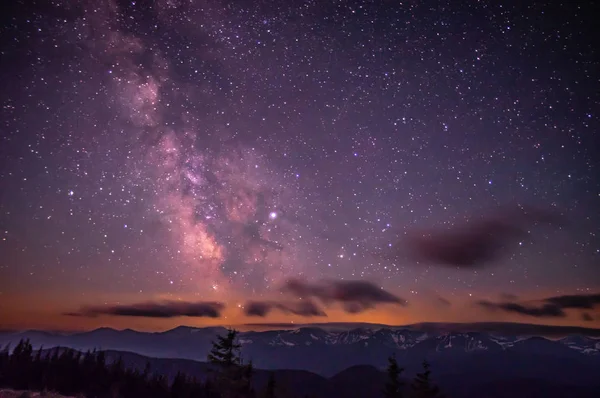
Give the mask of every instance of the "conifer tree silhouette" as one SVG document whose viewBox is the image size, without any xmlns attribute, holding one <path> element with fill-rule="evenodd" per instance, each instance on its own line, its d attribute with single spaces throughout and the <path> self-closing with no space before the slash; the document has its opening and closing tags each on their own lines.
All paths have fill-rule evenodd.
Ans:
<svg viewBox="0 0 600 398">
<path fill-rule="evenodd" d="M 208 361 L 212 364 L 216 366 L 217 373 L 215 382 L 217 386 L 217 390 L 221 393 L 223 398 L 253 397 L 254 393 L 251 386 L 254 369 L 251 360 L 248 364 L 244 365 L 240 353 L 241 346 L 237 341 L 238 330 L 233 329 L 228 329 L 226 336 L 217 335 L 217 339 L 208 355 Z"/>
<path fill-rule="evenodd" d="M 190 379 L 182 373 L 177 376 L 170 387 L 165 375 L 151 375 L 148 364 L 143 372 L 133 368 L 127 368 L 121 358 L 108 360 L 104 351 L 83 353 L 67 348 L 55 348 L 46 352 L 41 348 L 34 353 L 32 345 L 26 340 L 21 340 L 12 353 L 6 348 L 0 352 L 0 388 L 9 388 L 17 390 L 32 390 L 46 392 L 55 392 L 69 396 L 83 395 L 87 397 L 104 398 L 114 397 L 125 398 L 143 397 L 148 398 L 189 398 L 193 397 L 216 398 L 224 397 L 218 391 L 208 389 L 206 385 Z"/>
<path fill-rule="evenodd" d="M 242 366 L 241 373 L 242 378 L 241 381 L 241 393 L 246 397 L 254 397 L 254 391 L 252 387 L 252 380 L 254 373 L 254 367 L 251 359 L 248 363 Z"/>
<path fill-rule="evenodd" d="M 388 358 L 388 362 L 387 373 L 388 378 L 385 385 L 383 393 L 385 398 L 402 398 L 403 394 L 402 390 L 405 384 L 400 380 L 400 376 L 404 369 L 399 366 L 396 359 L 395 355 L 393 355 Z"/>
<path fill-rule="evenodd" d="M 423 367 L 423 372 L 416 375 L 411 386 L 415 398 L 441 398 L 442 396 L 438 387 L 431 382 L 430 375 L 431 374 L 430 365 L 427 361 L 424 361 L 422 365 Z"/>
<path fill-rule="evenodd" d="M 275 392 L 276 384 L 275 376 L 273 372 L 270 372 L 264 396 L 266 398 L 275 398 L 276 396 Z"/>
<path fill-rule="evenodd" d="M 216 365 L 221 368 L 228 369 L 241 365 L 240 350 L 241 346 L 237 341 L 237 331 L 233 329 L 229 329 L 226 336 L 217 335 L 217 341 L 212 343 L 212 348 L 208 356 L 208 361 Z"/>
</svg>

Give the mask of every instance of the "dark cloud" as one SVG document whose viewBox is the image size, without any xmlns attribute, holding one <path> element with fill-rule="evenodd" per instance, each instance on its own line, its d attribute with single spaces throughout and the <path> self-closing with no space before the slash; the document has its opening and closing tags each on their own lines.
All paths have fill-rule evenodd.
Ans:
<svg viewBox="0 0 600 398">
<path fill-rule="evenodd" d="M 588 322 L 589 322 L 593 321 L 593 317 L 588 313 L 584 313 L 586 312 L 582 313 L 582 320 Z"/>
<path fill-rule="evenodd" d="M 566 317 L 566 313 L 558 306 L 553 304 L 545 304 L 539 307 L 522 305 L 522 304 L 506 302 L 504 303 L 494 303 L 487 301 L 479 301 L 477 304 L 489 310 L 501 310 L 505 312 L 515 313 L 535 317 Z"/>
<path fill-rule="evenodd" d="M 442 305 L 443 306 L 449 307 L 451 306 L 451 302 L 448 300 L 440 296 L 438 296 L 437 295 L 436 300 L 437 303 Z"/>
<path fill-rule="evenodd" d="M 309 300 L 301 300 L 293 303 L 284 303 L 272 301 L 248 301 L 244 307 L 244 313 L 249 316 L 253 316 L 264 317 L 273 310 L 278 310 L 287 313 L 308 317 L 327 316 L 325 312 L 315 303 Z"/>
<path fill-rule="evenodd" d="M 416 260 L 441 265 L 457 267 L 472 268 L 482 267 L 495 260 L 502 254 L 513 241 L 527 237 L 529 233 L 528 229 L 533 225 L 543 224 L 558 225 L 562 219 L 556 212 L 529 208 L 519 207 L 515 210 L 498 212 L 492 215 L 487 215 L 483 219 L 470 221 L 461 226 L 457 226 L 447 231 L 423 231 L 410 234 L 404 243 L 412 257 Z M 396 258 L 399 250 L 399 244 L 393 248 L 391 256 Z"/>
<path fill-rule="evenodd" d="M 273 302 L 255 301 L 248 301 L 244 306 L 244 313 L 249 316 L 254 316 L 263 317 L 267 315 L 273 308 Z"/>
<path fill-rule="evenodd" d="M 355 314 L 363 312 L 370 309 L 374 308 L 374 304 L 370 302 L 345 302 L 344 304 L 343 302 L 343 307 L 344 311 L 351 314 Z"/>
<path fill-rule="evenodd" d="M 544 301 L 555 304 L 563 308 L 582 309 L 591 309 L 600 304 L 600 294 L 592 294 L 590 295 L 567 295 L 552 297 L 545 299 Z"/>
<path fill-rule="evenodd" d="M 488 310 L 498 310 L 536 317 L 566 317 L 565 309 L 593 309 L 600 304 L 600 294 L 590 294 L 588 295 L 566 295 L 549 297 L 541 300 L 535 305 L 507 301 L 499 303 L 494 303 L 487 301 L 481 301 L 477 303 Z M 590 315 L 586 313 L 583 319 Z"/>
<path fill-rule="evenodd" d="M 244 242 L 250 246 L 259 248 L 263 250 L 276 250 L 278 251 L 283 250 L 283 246 L 277 243 L 264 238 L 262 234 L 260 229 L 261 225 L 255 222 L 250 222 L 242 226 L 240 234 Z"/>
<path fill-rule="evenodd" d="M 285 284 L 282 290 L 286 293 L 299 297 L 307 298 L 311 297 L 321 300 L 324 304 L 341 303 L 345 311 L 351 313 L 358 313 L 373 308 L 378 304 L 390 303 L 392 304 L 407 305 L 405 300 L 382 289 L 369 282 L 363 281 L 325 280 L 315 283 L 311 283 L 297 279 L 290 279 Z"/>
<path fill-rule="evenodd" d="M 72 316 L 95 317 L 101 315 L 160 318 L 169 318 L 182 316 L 193 317 L 200 317 L 219 318 L 224 307 L 223 303 L 215 302 L 193 302 L 165 301 L 163 302 L 149 302 L 124 305 L 102 306 L 90 306 L 82 307 L 80 311 L 64 314 Z"/>
<path fill-rule="evenodd" d="M 313 302 L 309 300 L 304 300 L 292 305 L 287 305 L 283 310 L 279 304 L 278 308 L 284 311 L 288 311 L 292 313 L 297 315 L 308 316 L 327 316 L 326 313 Z"/>
</svg>

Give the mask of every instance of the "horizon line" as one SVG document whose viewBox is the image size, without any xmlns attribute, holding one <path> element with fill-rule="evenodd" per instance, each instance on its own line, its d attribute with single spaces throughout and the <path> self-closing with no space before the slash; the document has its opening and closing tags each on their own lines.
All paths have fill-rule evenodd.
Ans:
<svg viewBox="0 0 600 398">
<path fill-rule="evenodd" d="M 127 328 L 120 329 L 107 326 L 87 329 L 40 329 L 30 328 L 26 329 L 0 328 L 0 333 L 15 333 L 38 332 L 72 334 L 93 332 L 98 330 L 131 331 L 142 333 L 164 333 L 181 328 L 198 329 L 225 328 L 223 329 L 240 327 L 249 328 L 265 328 L 273 330 L 283 329 L 297 329 L 311 327 L 349 327 L 356 326 L 356 328 L 364 327 L 393 328 L 434 328 L 438 330 L 442 329 L 472 327 L 483 327 L 484 330 L 477 330 L 477 332 L 491 332 L 498 331 L 494 327 L 502 328 L 503 327 L 539 329 L 538 332 L 557 333 L 561 332 L 570 334 L 585 333 L 591 333 L 600 338 L 600 328 L 568 325 L 537 324 L 518 322 L 484 321 L 482 322 L 423 322 L 395 325 L 364 322 L 325 322 L 303 323 L 284 322 L 268 323 L 248 323 L 201 326 L 194 326 L 183 324 L 174 327 L 161 330 L 150 331 Z M 468 330 L 460 330 L 464 333 Z"/>
</svg>

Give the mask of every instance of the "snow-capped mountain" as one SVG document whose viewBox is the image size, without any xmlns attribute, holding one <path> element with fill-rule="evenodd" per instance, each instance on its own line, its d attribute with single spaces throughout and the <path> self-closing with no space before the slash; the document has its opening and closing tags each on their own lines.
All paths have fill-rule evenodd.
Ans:
<svg viewBox="0 0 600 398">
<path fill-rule="evenodd" d="M 455 363 L 474 357 L 480 358 L 536 356 L 576 360 L 585 358 L 592 359 L 600 364 L 600 340 L 580 335 L 572 335 L 559 340 L 517 335 L 510 336 L 483 332 L 440 332 L 384 327 L 369 328 L 363 326 L 348 330 L 328 330 L 317 327 L 304 327 L 292 330 L 251 331 L 241 332 L 238 336 L 244 358 L 252 358 L 256 366 L 269 369 L 283 368 L 311 370 L 323 374 L 332 374 L 353 365 L 367 365 L 384 366 L 389 355 L 395 354 L 407 369 L 417 368 L 424 359 L 434 362 L 451 360 Z M 28 338 L 34 346 L 52 347 L 57 346 L 70 347 L 81 350 L 94 349 L 106 349 L 135 352 L 144 355 L 161 358 L 183 358 L 204 361 L 217 335 L 225 333 L 226 329 L 217 327 L 197 328 L 183 326 L 163 332 L 152 333 L 104 328 L 88 332 L 72 334 L 58 334 L 32 331 L 16 333 L 0 333 L 0 344 L 14 343 L 23 338 Z"/>
<path fill-rule="evenodd" d="M 424 340 L 428 337 L 428 333 L 409 331 L 410 330 L 375 329 L 360 328 L 344 331 L 328 331 L 318 328 L 298 328 L 300 329 L 291 330 L 260 332 L 246 332 L 240 334 L 240 341 L 242 345 L 259 344 L 266 344 L 270 346 L 286 346 L 290 347 L 299 346 L 323 345 L 330 346 L 339 346 L 379 344 L 395 349 L 407 349 Z"/>
<path fill-rule="evenodd" d="M 437 352 L 448 350 L 469 352 L 486 351 L 502 351 L 504 348 L 499 344 L 487 335 L 478 333 L 446 333 L 426 339 L 423 344 L 430 347 Z"/>
<path fill-rule="evenodd" d="M 595 339 L 588 337 L 580 335 L 571 335 L 559 340 L 563 344 L 570 348 L 587 355 L 600 355 L 600 339 Z"/>
<path fill-rule="evenodd" d="M 336 346 L 382 346 L 400 350 L 408 350 L 414 347 L 427 348 L 437 351 L 450 350 L 461 350 L 466 352 L 487 351 L 505 351 L 520 345 L 537 343 L 541 341 L 551 346 L 556 346 L 555 341 L 541 337 L 537 337 L 531 341 L 529 336 L 506 336 L 484 333 L 471 332 L 461 333 L 434 333 L 400 329 L 383 328 L 377 329 L 360 328 L 344 331 L 327 331 L 317 328 L 301 328 L 293 330 L 285 330 L 261 332 L 240 332 L 240 341 L 242 345 L 263 344 L 276 347 L 298 347 L 315 345 Z M 557 341 L 574 350 L 587 355 L 594 355 L 600 353 L 600 340 L 580 335 L 572 335 Z"/>
</svg>

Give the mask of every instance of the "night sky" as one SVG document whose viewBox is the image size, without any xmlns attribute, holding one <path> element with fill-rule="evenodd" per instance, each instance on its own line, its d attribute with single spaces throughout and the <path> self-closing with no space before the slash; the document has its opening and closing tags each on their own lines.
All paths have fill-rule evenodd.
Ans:
<svg viewBox="0 0 600 398">
<path fill-rule="evenodd" d="M 498 320 L 600 327 L 600 304 L 565 306 L 567 313 L 502 310 L 495 302 L 543 299 L 563 295 L 590 295 L 600 292 L 600 166 L 597 153 L 600 109 L 599 59 L 595 45 L 594 5 L 581 2 L 411 1 L 182 1 L 64 1 L 15 1 L 1 18 L 0 229 L 0 327 L 88 328 L 101 326 L 165 329 L 181 324 L 200 325 L 270 322 L 359 321 L 397 324 L 417 322 Z M 397 249 L 392 256 L 380 254 L 415 231 L 451 231 L 474 217 L 485 217 L 522 206 L 551 209 L 566 220 L 558 226 L 531 225 L 489 263 L 466 267 L 415 260 L 409 250 Z M 341 299 L 301 285 L 365 280 L 385 294 L 360 305 L 337 305 Z M 114 310 L 124 306 L 150 308 L 149 302 L 163 303 L 167 311 L 196 304 L 201 308 L 192 318 Z M 289 278 L 298 278 L 297 296 L 311 296 L 319 306 L 313 317 L 304 317 L 311 301 L 301 308 L 284 304 L 290 289 L 281 289 Z M 270 310 L 245 315 L 248 300 L 259 301 Z"/>
</svg>

